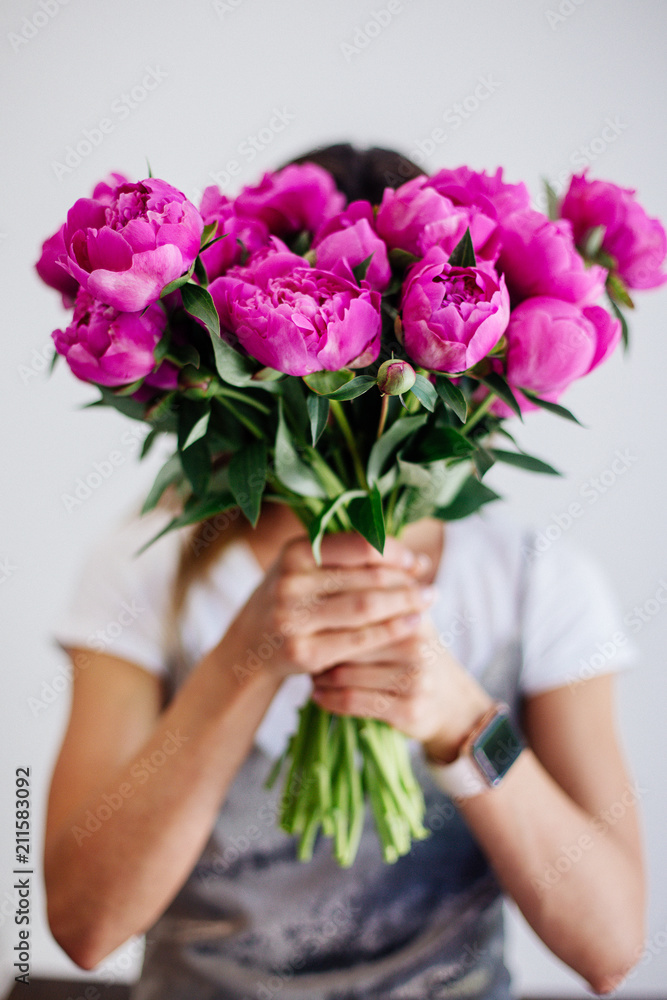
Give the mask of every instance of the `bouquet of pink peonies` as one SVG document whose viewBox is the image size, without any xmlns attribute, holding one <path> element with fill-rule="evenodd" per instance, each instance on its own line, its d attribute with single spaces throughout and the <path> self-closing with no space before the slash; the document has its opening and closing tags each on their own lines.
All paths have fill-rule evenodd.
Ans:
<svg viewBox="0 0 667 1000">
<path fill-rule="evenodd" d="M 78 378 L 96 385 L 101 397 L 88 405 L 109 405 L 148 425 L 142 458 L 160 434 L 175 435 L 175 451 L 157 475 L 142 512 L 152 510 L 170 486 L 182 504 L 165 531 L 193 524 L 235 506 L 255 526 L 263 498 L 290 505 L 308 529 L 317 562 L 324 531 L 356 530 L 382 553 L 386 535 L 399 535 L 406 524 L 428 515 L 448 521 L 468 515 L 497 496 L 482 480 L 495 461 L 553 475 L 553 467 L 522 450 L 504 424 L 505 418 L 539 408 L 576 420 L 558 401 L 570 383 L 596 368 L 628 335 L 623 309 L 632 307 L 629 290 L 661 286 L 667 243 L 662 224 L 647 217 L 630 190 L 576 175 L 560 203 L 550 191 L 550 216 L 531 209 L 527 187 L 463 167 L 386 188 L 379 205 L 344 199 L 330 174 L 314 163 L 286 166 L 230 198 L 213 186 L 205 190 L 199 210 L 170 184 L 152 177 L 135 184 L 117 173 L 74 204 L 60 230 L 45 242 L 36 270 L 74 312 L 67 328 L 53 332 L 55 346 Z M 319 828 L 334 839 L 337 862 L 348 866 L 355 858 L 368 797 L 387 862 L 409 851 L 413 839 L 424 837 L 422 792 L 412 773 L 405 738 L 381 721 L 333 716 L 310 701 L 301 711 L 299 726 L 270 780 L 288 766 L 280 824 L 299 839 L 299 857 L 308 859 Z"/>
</svg>

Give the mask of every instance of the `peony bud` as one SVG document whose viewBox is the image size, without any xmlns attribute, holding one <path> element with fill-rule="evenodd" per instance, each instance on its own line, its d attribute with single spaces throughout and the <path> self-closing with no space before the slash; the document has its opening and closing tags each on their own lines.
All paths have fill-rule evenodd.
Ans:
<svg viewBox="0 0 667 1000">
<path fill-rule="evenodd" d="M 382 394 L 391 395 L 399 395 L 411 389 L 415 383 L 416 373 L 409 363 L 405 361 L 391 359 L 383 363 L 378 370 L 377 381 L 378 388 Z"/>
</svg>

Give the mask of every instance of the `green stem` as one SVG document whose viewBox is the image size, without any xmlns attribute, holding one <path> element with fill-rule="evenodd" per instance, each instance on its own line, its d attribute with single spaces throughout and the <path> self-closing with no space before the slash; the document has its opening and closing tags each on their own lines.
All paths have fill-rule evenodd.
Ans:
<svg viewBox="0 0 667 1000">
<path fill-rule="evenodd" d="M 376 439 L 380 438 L 384 429 L 387 415 L 389 399 L 388 394 L 383 394 L 382 397 L 379 421 Z"/>
<path fill-rule="evenodd" d="M 269 407 L 257 400 L 248 393 L 244 393 L 237 390 L 231 389 L 224 387 L 217 387 L 215 394 L 215 398 L 222 399 L 223 397 L 227 398 L 236 399 L 246 404 L 254 407 L 263 413 L 268 414 L 271 412 Z"/>
<path fill-rule="evenodd" d="M 397 483 L 392 489 L 385 514 L 386 531 L 387 535 L 397 535 L 393 519 L 394 511 L 400 487 Z"/>
<path fill-rule="evenodd" d="M 265 438 L 263 432 L 258 428 L 256 424 L 243 414 L 225 398 L 221 396 L 216 396 L 220 404 L 232 413 L 236 419 L 240 422 L 257 438 L 261 440 Z"/>
<path fill-rule="evenodd" d="M 317 474 L 323 487 L 331 499 L 336 497 L 345 490 L 345 485 L 333 471 L 318 451 L 313 446 L 308 446 L 305 450 L 314 470 Z"/>
<path fill-rule="evenodd" d="M 342 432 L 351 454 L 359 485 L 365 490 L 368 490 L 368 484 L 357 446 L 355 438 L 343 409 L 341 402 L 337 400 L 330 400 L 330 408 Z"/>
<path fill-rule="evenodd" d="M 471 429 L 485 416 L 496 397 L 494 393 L 490 391 L 485 398 L 480 404 L 468 420 L 462 429 L 464 433 L 468 434 Z"/>
</svg>

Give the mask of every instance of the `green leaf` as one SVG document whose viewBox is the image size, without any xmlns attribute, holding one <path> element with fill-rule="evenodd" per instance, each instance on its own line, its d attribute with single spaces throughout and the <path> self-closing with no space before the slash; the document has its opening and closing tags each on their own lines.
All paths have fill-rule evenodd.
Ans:
<svg viewBox="0 0 667 1000">
<path fill-rule="evenodd" d="M 163 298 L 172 292 L 184 286 L 191 278 L 194 272 L 195 266 L 195 261 L 185 273 L 163 287 L 160 294 L 160 298 Z"/>
<path fill-rule="evenodd" d="M 470 515 L 476 511 L 484 504 L 501 498 L 498 494 L 482 483 L 474 476 L 470 476 L 465 482 L 453 500 L 446 507 L 437 507 L 432 515 L 445 521 L 451 521 L 461 519 Z"/>
<path fill-rule="evenodd" d="M 146 456 L 152 447 L 160 432 L 156 428 L 152 427 L 149 431 L 143 441 L 139 456 L 140 460 Z"/>
<path fill-rule="evenodd" d="M 199 352 L 191 343 L 178 343 L 172 342 L 166 352 L 165 357 L 178 366 L 183 367 L 188 364 L 193 366 L 195 369 L 199 369 L 201 361 Z"/>
<path fill-rule="evenodd" d="M 515 396 L 507 382 L 501 375 L 495 372 L 490 372 L 484 376 L 477 376 L 479 380 L 507 404 L 520 419 L 523 420 L 522 413 L 518 402 Z"/>
<path fill-rule="evenodd" d="M 559 218 L 559 199 L 557 193 L 546 178 L 542 178 L 547 204 L 547 215 L 550 220 L 554 221 Z"/>
<path fill-rule="evenodd" d="M 216 220 L 204 226 L 201 237 L 200 244 L 200 252 L 205 249 L 210 240 L 212 240 L 217 231 L 218 225 L 218 221 Z"/>
<path fill-rule="evenodd" d="M 588 230 L 584 238 L 581 248 L 582 255 L 588 260 L 592 260 L 596 258 L 602 247 L 602 243 L 605 235 L 606 229 L 605 225 L 598 225 Z"/>
<path fill-rule="evenodd" d="M 434 386 L 428 379 L 417 372 L 415 382 L 410 391 L 415 395 L 426 409 L 433 413 L 438 395 Z"/>
<path fill-rule="evenodd" d="M 197 256 L 194 263 L 194 274 L 200 286 L 206 288 L 208 285 L 208 276 L 203 262 L 201 256 Z"/>
<path fill-rule="evenodd" d="M 338 389 L 332 392 L 325 394 L 327 398 L 335 400 L 347 400 L 355 398 L 369 391 L 372 386 L 376 384 L 376 377 L 369 375 L 361 375 L 354 378 Z"/>
<path fill-rule="evenodd" d="M 476 446 L 466 437 L 453 427 L 431 427 L 424 436 L 414 447 L 415 454 L 411 459 L 423 462 L 432 462 L 448 458 L 463 458 L 471 456 Z"/>
<path fill-rule="evenodd" d="M 255 527 L 260 513 L 262 497 L 267 475 L 267 449 L 264 441 L 255 440 L 235 453 L 229 464 L 229 485 L 239 506 L 251 524 Z"/>
<path fill-rule="evenodd" d="M 348 370 L 342 369 L 343 370 L 333 372 L 324 370 L 313 373 L 309 375 L 303 376 L 303 380 L 310 389 L 314 392 L 321 395 L 329 395 L 352 380 L 354 376 L 352 372 Z"/>
<path fill-rule="evenodd" d="M 201 253 L 208 249 L 215 244 L 223 239 L 227 238 L 231 234 L 227 233 L 224 233 L 210 240 L 207 244 L 200 249 L 200 254 L 198 259 L 201 259 Z M 242 243 L 239 239 L 237 242 Z"/>
<path fill-rule="evenodd" d="M 370 452 L 366 473 L 369 485 L 373 485 L 379 478 L 382 473 L 385 464 L 391 455 L 405 439 L 425 424 L 428 418 L 428 413 L 397 419 L 391 426 L 374 444 Z"/>
<path fill-rule="evenodd" d="M 351 499 L 365 495 L 363 491 L 359 490 L 350 490 L 344 492 L 337 497 L 329 501 L 324 507 L 318 516 L 313 520 L 309 526 L 309 535 L 311 542 L 314 557 L 317 565 L 321 565 L 321 542 L 327 526 L 330 521 L 340 507 L 348 503 Z"/>
<path fill-rule="evenodd" d="M 211 458 L 209 448 L 205 438 L 200 438 L 185 450 L 179 448 L 180 459 L 183 470 L 196 495 L 202 497 L 206 494 L 210 480 L 211 470 Z"/>
<path fill-rule="evenodd" d="M 182 451 L 184 451 L 205 435 L 208 427 L 210 416 L 210 408 L 207 408 L 203 415 L 198 419 L 191 429 L 181 447 Z"/>
<path fill-rule="evenodd" d="M 478 444 L 472 456 L 474 464 L 478 477 L 481 480 L 489 469 L 493 466 L 495 460 L 492 452 L 483 447 Z"/>
<path fill-rule="evenodd" d="M 379 552 L 383 554 L 386 536 L 382 499 L 376 482 L 371 489 L 369 494 L 365 494 L 352 500 L 348 506 L 348 514 L 353 527 Z"/>
<path fill-rule="evenodd" d="M 280 383 L 280 394 L 282 398 L 284 411 L 288 424 L 300 445 L 305 443 L 309 437 L 310 427 L 310 418 L 306 403 L 307 393 L 300 377 L 290 376 Z"/>
<path fill-rule="evenodd" d="M 430 465 L 412 462 L 403 457 L 403 452 L 399 452 L 397 456 L 397 463 L 399 471 L 397 482 L 402 485 L 416 486 L 422 489 L 431 489 L 433 478 Z M 381 481 L 377 481 L 375 485 L 381 488 Z"/>
<path fill-rule="evenodd" d="M 388 253 L 388 258 L 391 268 L 404 269 L 421 259 L 421 258 L 410 252 L 397 248 L 392 248 Z"/>
<path fill-rule="evenodd" d="M 168 323 L 163 334 L 155 347 L 153 352 L 155 360 L 155 366 L 154 370 L 156 370 L 162 360 L 163 360 L 167 353 L 171 342 L 171 329 Z"/>
<path fill-rule="evenodd" d="M 254 368 L 251 360 L 237 351 L 219 336 L 212 335 L 211 339 L 217 371 L 221 379 L 231 385 L 239 387 L 246 387 L 251 381 Z"/>
<path fill-rule="evenodd" d="M 621 277 L 617 273 L 611 272 L 607 275 L 606 286 L 607 293 L 612 302 L 625 305 L 627 307 L 633 309 L 634 303 L 628 292 L 627 287 Z"/>
<path fill-rule="evenodd" d="M 231 492 L 227 491 L 223 493 L 213 494 L 200 498 L 192 498 L 186 503 L 183 513 L 175 517 L 159 532 L 134 553 L 135 557 L 139 555 L 160 538 L 166 534 L 176 529 L 200 522 L 236 506 L 236 502 Z"/>
<path fill-rule="evenodd" d="M 152 171 L 149 160 L 146 157 L 147 171 L 147 176 L 150 180 L 153 176 Z"/>
<path fill-rule="evenodd" d="M 175 430 L 176 411 L 173 406 L 176 396 L 176 391 L 171 391 L 161 398 L 146 411 L 145 418 L 154 428 L 167 432 Z"/>
<path fill-rule="evenodd" d="M 316 445 L 327 424 L 330 408 L 329 400 L 325 397 L 310 393 L 306 400 L 311 429 L 311 442 L 314 447 Z"/>
<path fill-rule="evenodd" d="M 311 235 L 308 230 L 304 229 L 299 232 L 290 244 L 290 248 L 293 253 L 302 257 L 310 248 L 311 242 Z"/>
<path fill-rule="evenodd" d="M 436 391 L 445 404 L 452 410 L 462 423 L 466 422 L 468 410 L 468 405 L 465 397 L 461 390 L 451 382 L 451 380 L 444 376 L 438 374 L 435 385 Z"/>
<path fill-rule="evenodd" d="M 357 284 L 361 284 L 361 281 L 365 279 L 373 256 L 374 252 L 358 264 L 351 268 Z"/>
<path fill-rule="evenodd" d="M 52 373 L 60 356 L 58 352 L 54 351 L 50 362 L 48 371 L 47 376 L 50 376 Z"/>
<path fill-rule="evenodd" d="M 470 267 L 476 267 L 476 259 L 469 227 L 468 227 L 462 238 L 452 252 L 448 260 L 449 265 L 465 268 Z"/>
<path fill-rule="evenodd" d="M 491 449 L 491 455 L 498 461 L 534 472 L 559 476 L 563 475 L 557 469 L 540 459 L 522 452 L 514 452 L 497 449 Z"/>
<path fill-rule="evenodd" d="M 446 461 L 430 464 L 434 479 L 435 494 L 433 498 L 435 506 L 448 506 L 457 495 L 463 484 L 472 472 L 469 461 Z"/>
<path fill-rule="evenodd" d="M 629 328 L 625 317 L 622 311 L 610 296 L 609 298 L 610 305 L 614 316 L 621 322 L 622 340 L 624 351 L 627 351 L 629 347 Z"/>
<path fill-rule="evenodd" d="M 209 447 L 205 436 L 199 435 L 189 444 L 189 438 L 197 426 L 202 427 L 202 419 L 206 414 L 210 419 L 210 402 L 200 403 L 181 398 L 177 413 L 177 435 L 178 451 L 184 472 L 192 487 L 194 493 L 203 497 L 207 491 L 211 472 L 211 459 Z"/>
<path fill-rule="evenodd" d="M 519 387 L 521 392 L 536 405 L 546 410 L 576 423 L 581 426 L 584 426 L 570 411 L 561 405 L 540 398 L 533 392 L 525 388 Z"/>
<path fill-rule="evenodd" d="M 166 462 L 159 471 L 145 500 L 140 513 L 144 514 L 155 508 L 166 488 L 173 483 L 182 478 L 183 474 L 180 460 L 178 454 L 173 454 Z"/>
<path fill-rule="evenodd" d="M 274 382 L 279 380 L 283 380 L 287 377 L 285 373 L 271 367 L 265 366 L 254 373 L 252 381 L 255 382 Z"/>
<path fill-rule="evenodd" d="M 219 319 L 214 302 L 209 292 L 204 288 L 193 283 L 187 283 L 182 286 L 181 291 L 184 309 L 191 315 L 203 322 L 212 337 L 219 337 L 220 331 Z"/>
<path fill-rule="evenodd" d="M 302 460 L 295 448 L 285 420 L 283 398 L 278 399 L 278 425 L 276 437 L 274 462 L 276 475 L 287 488 L 300 495 L 307 497 L 326 498 L 327 494 L 313 468 Z"/>
<path fill-rule="evenodd" d="M 144 379 L 144 376 L 127 385 L 115 389 L 115 394 L 120 397 L 130 396 L 142 386 Z"/>
<path fill-rule="evenodd" d="M 101 386 L 97 386 L 101 394 L 101 398 L 90 403 L 84 404 L 79 409 L 91 408 L 96 406 L 105 405 L 109 405 L 113 407 L 123 414 L 133 419 L 143 420 L 145 416 L 145 404 L 134 399 L 116 394 L 106 387 Z"/>
</svg>

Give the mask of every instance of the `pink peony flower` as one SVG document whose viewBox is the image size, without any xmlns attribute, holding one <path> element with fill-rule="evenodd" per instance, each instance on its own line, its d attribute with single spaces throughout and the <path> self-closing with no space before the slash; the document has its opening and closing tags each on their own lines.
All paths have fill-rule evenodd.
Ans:
<svg viewBox="0 0 667 1000">
<path fill-rule="evenodd" d="M 121 184 L 114 190 L 110 200 L 79 199 L 70 210 L 64 232 L 67 269 L 89 294 L 121 311 L 132 312 L 140 310 L 158 299 L 163 287 L 188 270 L 198 254 L 203 222 L 197 210 L 182 193 L 163 181 L 153 178 L 134 184 Z"/>
<path fill-rule="evenodd" d="M 268 228 L 264 222 L 256 218 L 249 218 L 239 215 L 234 202 L 221 193 L 216 186 L 209 186 L 204 191 L 201 202 L 200 212 L 206 225 L 218 221 L 215 237 L 228 234 L 200 255 L 207 273 L 209 282 L 225 273 L 228 268 L 241 261 L 244 248 L 249 254 L 267 244 L 269 236 Z"/>
<path fill-rule="evenodd" d="M 593 303 L 604 290 L 606 270 L 598 266 L 586 267 L 575 246 L 570 223 L 566 219 L 554 223 L 541 213 L 533 210 L 512 214 L 500 224 L 502 246 L 497 263 L 498 269 L 504 273 L 513 304 L 534 296 L 545 296 L 558 298 L 580 305 Z"/>
<path fill-rule="evenodd" d="M 35 266 L 39 277 L 48 285 L 61 293 L 64 307 L 69 308 L 73 307 L 79 285 L 78 281 L 59 263 L 66 258 L 66 250 L 64 238 L 65 225 L 63 224 L 60 229 L 43 243 L 40 257 Z"/>
<path fill-rule="evenodd" d="M 491 219 L 501 219 L 517 211 L 527 211 L 530 207 L 530 195 L 524 183 L 508 184 L 502 180 L 502 168 L 498 168 L 493 176 L 487 175 L 485 171 L 477 172 L 463 166 L 453 170 L 443 169 L 429 178 L 429 185 L 448 198 L 456 205 L 474 206 Z"/>
<path fill-rule="evenodd" d="M 373 254 L 365 277 L 370 287 L 382 292 L 388 286 L 392 276 L 385 243 L 375 232 L 373 224 L 373 209 L 368 201 L 359 200 L 349 204 L 346 209 L 325 223 L 317 232 L 312 245 L 316 252 L 317 268 L 344 273 L 338 269 L 341 262 L 348 267 L 346 276 L 352 278 L 351 269 L 361 263 Z"/>
<path fill-rule="evenodd" d="M 65 227 L 64 223 L 57 232 L 43 243 L 41 256 L 35 266 L 40 278 L 48 285 L 61 293 L 65 308 L 72 308 L 79 288 L 79 283 L 64 266 L 66 259 L 66 249 L 64 237 Z M 121 184 L 128 182 L 124 175 L 117 173 L 112 173 L 107 180 L 100 182 L 95 186 L 91 198 L 106 205 L 111 203 L 115 189 Z"/>
<path fill-rule="evenodd" d="M 247 266 L 231 268 L 226 275 L 215 280 L 209 288 L 219 314 L 222 328 L 234 334 L 245 350 L 263 364 L 291 375 L 305 375 L 324 369 L 334 371 L 351 364 L 363 356 L 365 365 L 371 363 L 379 354 L 381 325 L 379 293 L 367 287 L 361 287 L 341 276 L 309 266 L 303 258 L 289 252 L 279 241 L 274 239 L 270 248 L 260 250 L 249 259 Z"/>
<path fill-rule="evenodd" d="M 530 206 L 530 195 L 524 183 L 509 184 L 502 181 L 502 168 L 498 168 L 494 176 L 462 166 L 454 170 L 442 169 L 429 178 L 428 184 L 461 210 L 465 210 L 468 216 L 473 244 L 477 256 L 486 260 L 496 261 L 500 248 L 500 235 L 497 223 L 514 212 L 528 210 Z"/>
<path fill-rule="evenodd" d="M 315 163 L 290 164 L 276 173 L 265 173 L 258 185 L 244 187 L 234 202 L 236 211 L 243 216 L 259 219 L 267 225 L 271 233 L 280 236 L 285 236 L 305 230 L 313 233 L 326 221 L 341 211 L 345 205 L 345 196 L 336 188 L 333 176 Z"/>
<path fill-rule="evenodd" d="M 621 338 L 621 323 L 600 306 L 581 307 L 562 300 L 548 297 L 535 297 L 525 301 L 513 310 L 506 332 L 507 346 L 505 374 L 523 411 L 537 408 L 518 389 L 523 388 L 531 390 L 548 401 L 556 402 L 571 383 L 594 369 L 612 353 Z M 491 409 L 500 416 L 511 416 L 512 412 L 502 401 L 496 400 Z"/>
<path fill-rule="evenodd" d="M 98 182 L 94 189 L 91 198 L 109 206 L 112 202 L 117 188 L 122 185 L 132 183 L 125 175 L 113 171 L 105 180 Z"/>
<path fill-rule="evenodd" d="M 81 289 L 78 294 L 71 323 L 65 330 L 57 330 L 52 334 L 57 352 L 65 357 L 73 373 L 81 380 L 107 386 L 126 385 L 150 374 L 155 366 L 154 349 L 163 334 L 166 324 L 165 312 L 159 303 L 155 303 L 142 312 L 120 312 L 113 307 L 91 297 L 85 290 Z M 169 375 L 169 371 L 163 369 L 161 378 Z"/>
<path fill-rule="evenodd" d="M 635 190 L 622 188 L 610 182 L 587 180 L 585 170 L 581 175 L 573 176 L 560 208 L 561 215 L 571 222 L 575 241 L 583 242 L 589 230 L 601 225 L 606 227 L 601 248 L 615 260 L 615 269 L 629 288 L 645 289 L 659 286 L 667 281 L 667 274 L 661 270 L 667 255 L 667 237 L 659 219 L 650 219 L 635 199 Z"/>
<path fill-rule="evenodd" d="M 503 278 L 496 275 L 489 264 L 484 269 L 455 267 L 447 263 L 447 253 L 436 246 L 430 250 L 421 262 L 413 265 L 404 284 L 401 306 L 403 339 L 406 352 L 419 365 L 436 371 L 460 373 L 476 364 L 496 345 L 506 328 L 509 320 L 509 296 Z"/>
<path fill-rule="evenodd" d="M 491 259 L 496 253 L 496 244 L 491 240 L 497 224 L 474 207 L 456 205 L 433 187 L 428 177 L 417 177 L 394 189 L 386 188 L 376 217 L 376 229 L 389 248 L 400 248 L 421 257 L 432 247 L 439 246 L 450 254 L 470 227 L 474 250 L 483 259 Z"/>
</svg>

